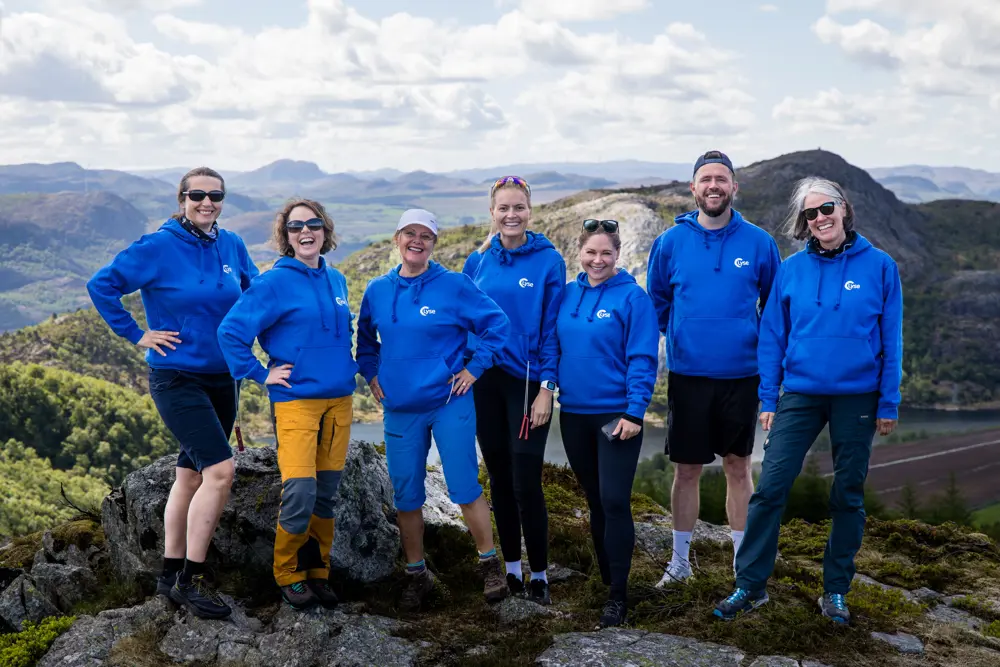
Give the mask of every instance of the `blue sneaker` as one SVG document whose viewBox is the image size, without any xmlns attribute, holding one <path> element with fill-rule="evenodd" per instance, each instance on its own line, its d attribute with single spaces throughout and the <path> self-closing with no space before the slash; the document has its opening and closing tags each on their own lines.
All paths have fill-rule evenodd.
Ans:
<svg viewBox="0 0 1000 667">
<path fill-rule="evenodd" d="M 850 620 L 850 613 L 847 607 L 844 594 L 825 594 L 817 600 L 823 616 L 826 617 L 839 624 L 849 624 Z"/>
<path fill-rule="evenodd" d="M 768 602 L 769 598 L 765 589 L 754 594 L 743 588 L 737 588 L 730 596 L 717 604 L 713 613 L 715 616 L 724 620 L 731 620 L 742 614 L 753 610 Z"/>
</svg>

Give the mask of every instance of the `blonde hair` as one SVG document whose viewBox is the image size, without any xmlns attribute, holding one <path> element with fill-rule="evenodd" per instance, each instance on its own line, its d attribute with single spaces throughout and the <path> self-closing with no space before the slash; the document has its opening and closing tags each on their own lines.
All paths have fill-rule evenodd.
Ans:
<svg viewBox="0 0 1000 667">
<path fill-rule="evenodd" d="M 512 181 L 509 181 L 496 188 L 491 190 L 490 197 L 490 209 L 491 213 L 490 229 L 482 245 L 478 248 L 478 252 L 484 253 L 490 248 L 493 237 L 499 234 L 499 227 L 491 214 L 496 205 L 496 196 L 497 192 L 507 189 L 516 189 L 525 195 L 529 211 L 531 208 L 531 196 L 530 192 L 520 185 Z"/>
<path fill-rule="evenodd" d="M 288 232 L 286 226 L 290 215 L 293 210 L 300 206 L 308 208 L 319 218 L 323 221 L 324 239 L 321 247 L 320 254 L 324 254 L 337 247 L 337 240 L 335 234 L 334 222 L 319 202 L 300 198 L 290 200 L 275 216 L 272 231 L 272 238 L 279 254 L 283 256 L 294 257 L 294 250 L 291 246 L 288 239 Z"/>
</svg>

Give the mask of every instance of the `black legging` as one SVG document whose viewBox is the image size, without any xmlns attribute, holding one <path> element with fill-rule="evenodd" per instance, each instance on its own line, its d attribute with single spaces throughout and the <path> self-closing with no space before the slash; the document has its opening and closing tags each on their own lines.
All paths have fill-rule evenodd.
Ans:
<svg viewBox="0 0 1000 667">
<path fill-rule="evenodd" d="M 643 430 L 628 440 L 609 441 L 600 428 L 614 419 L 621 417 L 621 413 L 601 414 L 568 413 L 564 411 L 560 415 L 560 430 L 568 460 L 586 495 L 590 511 L 591 532 L 602 578 L 605 584 L 610 584 L 612 599 L 625 601 L 627 592 L 627 584 L 635 540 L 635 534 L 630 501 L 633 482 L 642 442 Z"/>
<path fill-rule="evenodd" d="M 525 378 L 519 379 L 494 366 L 485 371 L 473 386 L 476 411 L 477 436 L 490 479 L 492 505 L 503 559 L 508 562 L 520 561 L 522 528 L 530 567 L 534 573 L 547 570 L 548 532 L 548 518 L 541 480 L 545 446 L 551 422 L 530 430 L 528 440 L 518 438 L 524 411 Z M 539 391 L 539 382 L 528 382 L 529 416 L 531 405 Z"/>
</svg>

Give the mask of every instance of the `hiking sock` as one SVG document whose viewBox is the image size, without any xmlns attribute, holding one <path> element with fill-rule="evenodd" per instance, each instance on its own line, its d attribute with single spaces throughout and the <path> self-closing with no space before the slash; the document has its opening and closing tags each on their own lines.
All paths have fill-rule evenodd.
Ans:
<svg viewBox="0 0 1000 667">
<path fill-rule="evenodd" d="M 522 567 L 522 563 L 519 559 L 518 561 L 509 562 L 505 562 L 505 573 L 509 575 L 514 575 L 519 580 L 523 580 Z"/>
<path fill-rule="evenodd" d="M 744 531 L 731 530 L 731 536 L 734 548 L 733 566 L 735 571 L 736 563 L 736 555 L 738 552 L 744 538 Z"/>
<path fill-rule="evenodd" d="M 479 553 L 479 561 L 482 562 L 489 559 L 497 556 L 496 548 L 494 548 L 489 551 L 484 553 Z"/>
<path fill-rule="evenodd" d="M 419 574 L 426 570 L 425 560 L 421 558 L 421 560 L 415 563 L 407 563 L 406 568 L 406 574 L 413 575 Z"/>
<path fill-rule="evenodd" d="M 680 566 L 686 568 L 690 567 L 689 559 L 691 538 L 692 538 L 692 532 L 687 531 L 679 531 L 673 530 L 673 548 L 671 564 Z"/>
<path fill-rule="evenodd" d="M 165 578 L 175 575 L 183 570 L 185 562 L 185 558 L 175 558 L 163 557 L 163 567 L 161 576 Z"/>
<path fill-rule="evenodd" d="M 530 581 L 539 580 L 545 581 L 547 584 L 548 582 L 547 575 L 547 571 L 542 570 L 544 571 L 538 572 L 531 571 L 530 576 Z"/>
<path fill-rule="evenodd" d="M 206 568 L 204 562 L 198 562 L 186 559 L 183 568 L 178 576 L 179 583 L 187 584 L 191 582 L 193 576 L 204 575 Z"/>
</svg>

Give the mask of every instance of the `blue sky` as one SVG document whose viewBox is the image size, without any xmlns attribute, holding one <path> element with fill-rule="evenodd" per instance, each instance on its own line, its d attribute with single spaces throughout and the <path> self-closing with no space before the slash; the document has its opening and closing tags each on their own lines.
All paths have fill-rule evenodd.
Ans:
<svg viewBox="0 0 1000 667">
<path fill-rule="evenodd" d="M 0 125 L 0 163 L 71 160 L 96 168 L 149 168 L 208 163 L 226 169 L 249 169 L 279 158 L 311 160 L 329 171 L 386 167 L 437 170 L 534 161 L 638 159 L 685 163 L 708 148 L 722 148 L 740 165 L 820 145 L 863 167 L 909 164 L 962 165 L 1000 172 L 1000 134 L 992 127 L 1000 107 L 1000 2 L 917 0 L 803 0 L 766 3 L 720 0 L 711 4 L 657 0 L 486 0 L 405 2 L 401 0 L 302 0 L 282 2 L 219 0 L 0 0 Z"/>
</svg>

